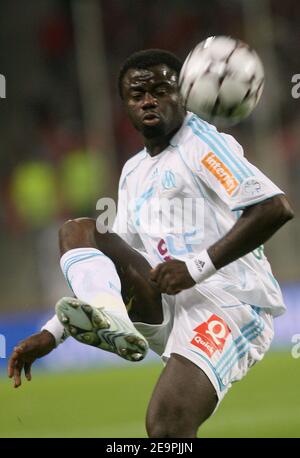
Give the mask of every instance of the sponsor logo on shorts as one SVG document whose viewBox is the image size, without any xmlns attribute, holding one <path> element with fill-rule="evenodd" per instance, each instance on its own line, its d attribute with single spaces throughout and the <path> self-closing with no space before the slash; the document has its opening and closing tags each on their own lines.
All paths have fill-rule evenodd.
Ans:
<svg viewBox="0 0 300 458">
<path fill-rule="evenodd" d="M 206 321 L 198 326 L 193 330 L 198 334 L 192 339 L 191 343 L 195 346 L 199 348 L 206 353 L 210 359 L 217 350 L 221 352 L 223 349 L 227 338 L 231 331 L 225 321 L 216 315 L 214 314 Z"/>
<path fill-rule="evenodd" d="M 212 173 L 224 188 L 230 196 L 238 186 L 238 182 L 232 173 L 226 166 L 213 152 L 209 152 L 202 160 L 203 165 Z"/>
</svg>

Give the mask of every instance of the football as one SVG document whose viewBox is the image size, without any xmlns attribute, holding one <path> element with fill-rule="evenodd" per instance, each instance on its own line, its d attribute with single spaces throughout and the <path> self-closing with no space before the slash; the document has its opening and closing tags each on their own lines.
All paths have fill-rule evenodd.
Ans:
<svg viewBox="0 0 300 458">
<path fill-rule="evenodd" d="M 262 94 L 264 83 L 264 70 L 262 62 L 256 52 L 245 43 L 239 40 L 224 36 L 212 36 L 198 44 L 189 54 L 184 62 L 179 79 L 179 84 L 185 107 L 202 118 L 217 125 L 232 125 L 237 123 L 248 116 L 257 104 Z"/>
</svg>

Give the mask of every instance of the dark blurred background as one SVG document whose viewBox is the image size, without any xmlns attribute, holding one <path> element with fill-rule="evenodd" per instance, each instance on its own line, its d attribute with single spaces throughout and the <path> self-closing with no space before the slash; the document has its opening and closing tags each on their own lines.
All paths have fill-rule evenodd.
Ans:
<svg viewBox="0 0 300 458">
<path fill-rule="evenodd" d="M 57 232 L 62 222 L 71 217 L 96 215 L 96 200 L 103 196 L 116 196 L 117 181 L 123 162 L 141 148 L 141 140 L 130 125 L 123 111 L 116 84 L 119 67 L 128 55 L 141 48 L 158 47 L 173 51 L 183 59 L 196 43 L 211 35 L 230 35 L 244 40 L 256 49 L 264 62 L 266 73 L 265 90 L 259 105 L 249 119 L 229 130 L 244 147 L 246 155 L 286 192 L 297 214 L 300 204 L 300 158 L 299 154 L 300 100 L 292 97 L 292 76 L 300 71 L 300 60 L 297 45 L 300 41 L 299 15 L 300 5 L 297 0 L 213 0 L 209 2 L 196 0 L 168 0 L 147 2 L 135 0 L 0 0 L 0 73 L 6 77 L 6 98 L 0 99 L 0 251 L 2 261 L 0 265 L 1 299 L 0 314 L 49 310 L 61 295 L 68 293 L 58 262 Z M 297 217 L 267 244 L 267 253 L 272 263 L 274 273 L 282 284 L 299 281 L 299 221 Z"/>
<path fill-rule="evenodd" d="M 128 55 L 143 48 L 156 47 L 168 49 L 184 59 L 192 47 L 210 35 L 227 35 L 244 40 L 258 51 L 265 67 L 265 88 L 261 101 L 249 119 L 228 131 L 244 146 L 246 156 L 287 193 L 297 217 L 266 244 L 266 252 L 283 290 L 289 312 L 275 321 L 276 335 L 273 353 L 228 395 L 221 410 L 204 429 L 204 434 L 213 437 L 299 437 L 299 372 L 300 312 L 299 228 L 300 192 L 300 99 L 292 97 L 292 76 L 300 73 L 300 4 L 298 0 L 28 0 L 0 0 L 0 74 L 6 78 L 6 98 L 0 98 L 0 370 L 5 370 L 6 359 L 16 342 L 37 331 L 53 311 L 54 304 L 61 296 L 71 294 L 60 271 L 57 234 L 59 228 L 66 219 L 82 216 L 96 216 L 96 201 L 103 196 L 115 197 L 119 175 L 124 162 L 142 147 L 141 140 L 130 125 L 123 111 L 116 84 L 119 68 Z M 0 424 L 0 437 L 81 437 L 138 437 L 145 434 L 142 418 L 159 369 L 143 365 L 129 372 L 123 368 L 99 373 L 39 375 L 32 383 L 15 392 L 2 372 L 0 380 L 3 415 Z M 61 369 L 65 371 L 94 366 L 128 365 L 115 356 L 69 340 L 40 362 L 40 369 Z"/>
<path fill-rule="evenodd" d="M 230 130 L 244 146 L 246 155 L 286 191 L 296 211 L 300 204 L 300 158 L 299 153 L 300 101 L 291 97 L 292 75 L 300 71 L 299 53 L 296 46 L 300 39 L 299 16 L 300 6 L 298 0 L 204 1 L 168 0 L 147 2 L 136 0 L 27 0 L 0 0 L 0 73 L 6 77 L 6 99 L 0 99 L 0 206 L 1 298 L 1 311 L 48 308 L 66 290 L 58 267 L 57 230 L 66 218 L 95 214 L 95 205 L 98 198 L 105 195 L 115 195 L 117 179 L 124 161 L 140 148 L 141 142 L 125 117 L 116 87 L 117 72 L 124 59 L 134 51 L 149 47 L 159 47 L 173 51 L 183 59 L 195 44 L 208 36 L 224 34 L 245 40 L 258 51 L 266 66 L 266 88 L 259 106 L 249 120 Z M 281 281 L 299 280 L 298 220 L 294 221 L 275 240 L 268 251 L 275 272 Z"/>
</svg>

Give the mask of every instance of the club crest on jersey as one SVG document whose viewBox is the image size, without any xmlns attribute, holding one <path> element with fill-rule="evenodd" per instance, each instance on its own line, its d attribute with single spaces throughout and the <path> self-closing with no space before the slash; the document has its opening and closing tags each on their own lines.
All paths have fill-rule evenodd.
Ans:
<svg viewBox="0 0 300 458">
<path fill-rule="evenodd" d="M 210 359 L 217 350 L 221 352 L 223 349 L 227 338 L 231 331 L 225 321 L 216 315 L 214 314 L 206 321 L 198 326 L 193 330 L 197 333 L 192 340 L 191 344 L 201 349 Z"/>
<path fill-rule="evenodd" d="M 170 170 L 166 170 L 163 175 L 162 178 L 162 185 L 165 190 L 170 190 L 176 188 L 176 178 L 174 172 Z"/>
<path fill-rule="evenodd" d="M 235 190 L 238 187 L 239 183 L 232 173 L 227 167 L 213 152 L 209 152 L 202 160 L 202 164 L 213 174 L 223 187 L 230 196 Z"/>
</svg>

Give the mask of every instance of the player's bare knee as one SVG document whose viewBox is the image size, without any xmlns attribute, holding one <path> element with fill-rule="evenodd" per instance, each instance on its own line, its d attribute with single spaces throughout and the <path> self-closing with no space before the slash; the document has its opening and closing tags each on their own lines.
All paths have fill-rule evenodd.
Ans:
<svg viewBox="0 0 300 458">
<path fill-rule="evenodd" d="M 69 220 L 63 224 L 59 231 L 59 242 L 61 254 L 63 254 L 68 251 L 75 248 L 90 247 L 96 247 L 95 236 L 95 220 L 91 218 L 79 218 L 77 219 Z"/>
</svg>

